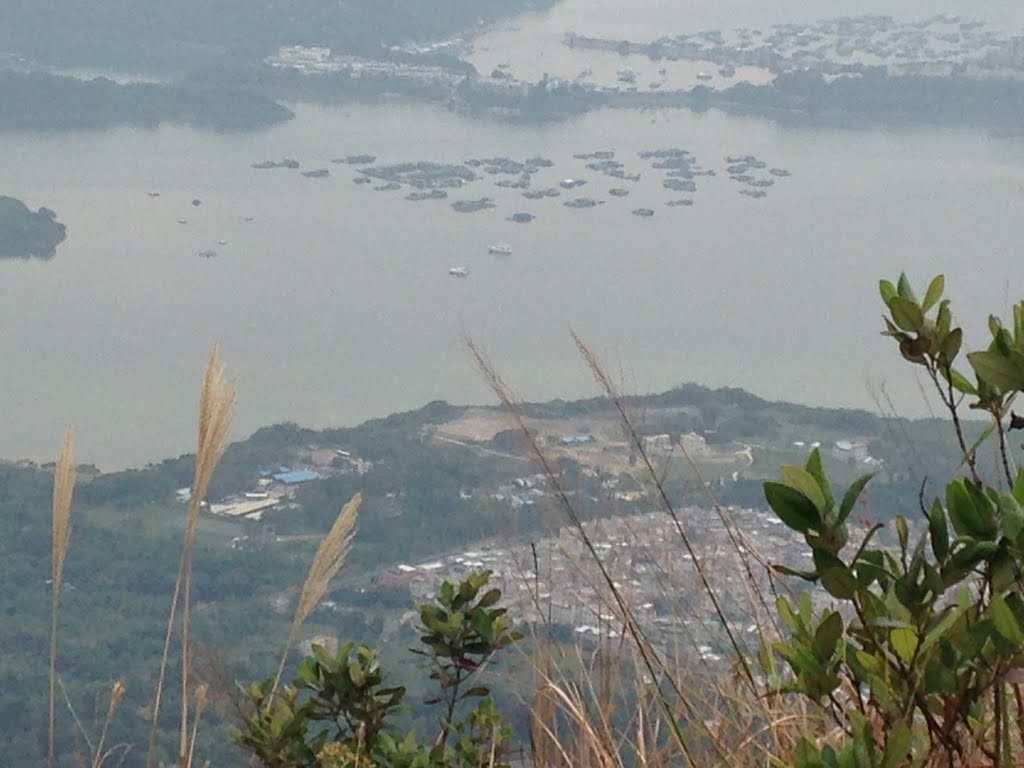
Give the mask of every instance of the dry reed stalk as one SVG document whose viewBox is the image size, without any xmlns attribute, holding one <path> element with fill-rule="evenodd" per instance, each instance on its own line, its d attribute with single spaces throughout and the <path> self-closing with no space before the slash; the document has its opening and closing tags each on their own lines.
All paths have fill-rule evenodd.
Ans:
<svg viewBox="0 0 1024 768">
<path fill-rule="evenodd" d="M 553 467 L 527 426 L 515 395 L 499 374 L 488 357 L 469 337 L 464 342 L 477 368 L 512 418 L 516 428 L 523 436 L 530 451 L 554 490 L 554 497 L 580 537 L 581 542 L 597 567 L 601 580 L 609 590 L 621 614 L 627 619 L 623 628 L 653 680 L 662 672 L 679 702 L 685 703 L 687 696 L 673 677 L 632 612 L 628 608 L 610 573 L 602 561 L 579 515 Z M 686 759 L 686 765 L 694 766 L 690 751 L 677 721 L 673 718 L 668 700 L 659 689 L 658 701 L 666 721 L 670 726 L 681 753 Z"/>
<path fill-rule="evenodd" d="M 76 478 L 73 429 L 69 426 L 65 432 L 62 445 L 55 468 L 52 504 L 51 621 L 49 660 L 49 717 L 48 740 L 48 765 L 52 768 L 55 760 L 56 714 L 56 691 L 57 675 L 56 671 L 58 616 L 59 597 L 70 534 L 70 514 Z"/>
<path fill-rule="evenodd" d="M 466 344 L 478 368 L 511 416 L 533 457 L 548 477 L 559 503 L 580 535 L 605 584 L 608 606 L 623 622 L 624 635 L 631 640 L 638 658 L 652 680 L 663 679 L 678 699 L 671 709 L 661 689 L 651 690 L 661 716 L 646 718 L 656 732 L 666 725 L 674 743 L 674 761 L 689 765 L 702 764 L 678 728 L 680 716 L 704 738 L 707 762 L 726 764 L 738 755 L 729 748 L 744 741 L 735 734 L 748 734 L 772 715 L 765 703 L 757 698 L 757 684 L 741 647 L 725 619 L 717 593 L 712 587 L 676 512 L 664 489 L 664 480 L 647 455 L 622 397 L 618 393 L 595 356 L 577 335 L 572 336 L 595 378 L 617 410 L 628 438 L 639 453 L 647 474 L 656 486 L 664 511 L 669 515 L 694 564 L 704 594 L 723 625 L 736 655 L 736 663 L 742 672 L 741 679 L 723 683 L 719 678 L 698 680 L 684 664 L 667 665 L 639 625 L 628 602 L 614 585 L 595 552 L 590 551 L 589 537 L 562 488 L 560 480 L 527 428 L 516 398 L 483 352 L 468 338 Z M 753 578 L 751 559 L 764 568 L 762 560 L 738 532 L 720 504 L 713 500 L 716 511 L 726 527 L 747 575 Z M 582 751 L 574 762 L 581 765 L 585 763 L 583 752 L 602 755 L 598 763 L 607 764 L 611 751 L 607 741 L 603 744 L 577 745 Z M 765 611 L 765 598 L 755 584 L 749 584 L 747 599 Z M 598 720 L 608 722 L 610 718 L 606 697 L 595 697 L 598 707 Z M 578 733 L 591 742 L 598 731 L 588 721 Z M 646 743 L 644 748 L 648 756 L 664 754 L 667 748 Z M 542 735 L 558 738 L 544 723 L 536 723 Z M 571 721 L 577 719 L 580 709 L 576 707 L 565 710 Z M 689 687 L 684 681 L 691 678 L 699 684 Z M 754 764 L 763 763 L 764 753 L 761 749 L 760 758 Z"/>
<path fill-rule="evenodd" d="M 188 751 L 188 756 L 187 765 L 191 766 L 193 763 L 194 755 L 198 732 L 199 723 L 206 706 L 207 701 L 208 687 L 206 684 L 200 684 L 196 690 L 195 714 L 193 719 L 191 736 Z"/>
<path fill-rule="evenodd" d="M 182 668 L 181 716 L 179 726 L 179 743 L 178 758 L 180 768 L 186 768 L 190 763 L 188 748 L 188 689 L 190 673 L 190 613 L 192 556 L 200 509 L 214 471 L 226 447 L 236 395 L 234 387 L 227 383 L 224 369 L 218 362 L 218 347 L 214 346 L 208 359 L 203 380 L 200 399 L 196 464 L 187 513 L 181 559 L 171 603 L 154 701 L 146 766 L 151 766 L 155 744 L 162 696 L 178 603 L 183 594 L 181 638 Z"/>
<path fill-rule="evenodd" d="M 298 631 L 325 593 L 332 580 L 345 562 L 355 535 L 359 508 L 362 501 L 362 493 L 357 493 L 343 506 L 331 528 L 322 541 L 315 555 L 300 594 L 292 622 L 271 691 L 270 701 L 278 687 L 288 655 L 296 638 Z"/>
<path fill-rule="evenodd" d="M 93 754 L 93 758 L 91 764 L 92 768 L 100 768 L 108 755 L 104 753 L 105 742 L 109 732 L 109 728 L 122 697 L 125 691 L 125 687 L 120 681 L 116 681 L 111 688 L 107 712 L 98 742 Z"/>
<path fill-rule="evenodd" d="M 643 442 L 626 408 L 624 399 L 613 384 L 596 355 L 576 333 L 572 332 L 571 336 L 580 354 L 596 381 L 616 408 L 623 426 L 632 445 L 636 450 L 649 476 L 653 481 L 663 508 L 672 518 L 681 541 L 691 558 L 703 588 L 708 596 L 744 671 L 751 690 L 757 690 L 756 682 L 742 649 L 732 631 L 717 594 L 711 585 L 704 567 L 681 521 L 649 456 L 643 446 Z"/>
<path fill-rule="evenodd" d="M 71 702 L 67 691 L 62 679 L 58 675 L 57 684 L 60 689 L 61 694 L 70 715 L 71 715 L 73 722 L 87 747 L 90 755 L 94 752 L 93 744 L 88 733 L 77 714 Z"/>
</svg>

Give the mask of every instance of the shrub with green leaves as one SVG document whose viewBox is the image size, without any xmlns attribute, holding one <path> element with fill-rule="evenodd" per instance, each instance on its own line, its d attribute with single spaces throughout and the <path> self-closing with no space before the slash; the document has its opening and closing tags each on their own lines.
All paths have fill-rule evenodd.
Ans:
<svg viewBox="0 0 1024 768">
<path fill-rule="evenodd" d="M 488 688 L 478 682 L 479 673 L 497 653 L 523 637 L 511 629 L 505 608 L 498 607 L 502 592 L 495 588 L 484 591 L 492 573 L 484 571 L 472 574 L 459 584 L 445 581 L 434 601 L 419 606 L 423 648 L 412 650 L 424 658 L 439 691 L 425 703 L 443 705 L 436 737 L 420 742 L 415 733 L 397 734 L 392 721 L 403 705 L 405 687 L 388 686 L 374 650 L 346 642 L 332 655 L 319 645 L 302 661 L 292 683 L 276 691 L 272 679 L 242 687 L 244 706 L 243 724 L 233 738 L 265 768 L 472 768 L 503 765 L 511 729 L 496 710 Z"/>
<path fill-rule="evenodd" d="M 962 451 L 965 476 L 952 478 L 928 507 L 922 488 L 920 534 L 912 535 L 913 525 L 901 515 L 895 521 L 896 546 L 878 545 L 879 524 L 851 545 L 847 522 L 871 475 L 862 476 L 839 498 L 815 449 L 804 466 L 784 466 L 780 482 L 764 483 L 766 500 L 783 523 L 803 536 L 813 558 L 813 571 L 776 566 L 778 572 L 814 583 L 828 595 L 830 607 L 815 611 L 809 592 L 777 599 L 777 609 L 786 629 L 778 643 L 762 645 L 760 666 L 779 693 L 800 694 L 822 708 L 835 723 L 834 733 L 803 738 L 788 763 L 798 768 L 896 768 L 900 766 L 1018 765 L 1024 760 L 1024 622 L 1024 605 L 1019 586 L 1024 566 L 1024 471 L 1016 469 L 1008 434 L 1024 424 L 1009 408 L 1024 388 L 1024 302 L 1015 305 L 1011 329 L 994 316 L 988 319 L 992 339 L 987 349 L 965 354 L 969 370 L 962 366 L 963 331 L 954 326 L 942 275 L 934 278 L 919 301 L 905 275 L 896 282 L 882 281 L 879 289 L 887 310 L 884 334 L 895 339 L 903 358 L 925 370 L 950 415 L 953 431 Z M 965 406 L 988 414 L 990 423 L 979 440 L 967 445 L 959 410 Z M 999 470 L 994 478 L 982 478 L 976 458 L 981 445 L 994 435 Z"/>
</svg>

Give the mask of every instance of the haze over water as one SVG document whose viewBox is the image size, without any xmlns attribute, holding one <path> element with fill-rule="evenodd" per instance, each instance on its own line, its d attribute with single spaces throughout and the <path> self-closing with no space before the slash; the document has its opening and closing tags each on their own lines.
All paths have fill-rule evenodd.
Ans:
<svg viewBox="0 0 1024 768">
<path fill-rule="evenodd" d="M 982 329 L 985 311 L 1021 296 L 1018 251 L 1024 207 L 1024 143 L 936 128 L 843 131 L 783 128 L 765 120 L 683 112 L 596 112 L 555 126 L 519 126 L 459 117 L 440 109 L 394 103 L 333 109 L 296 105 L 297 119 L 266 132 L 227 137 L 178 127 L 72 134 L 0 136 L 5 192 L 57 210 L 69 233 L 52 262 L 0 261 L 0 457 L 52 457 L 65 422 L 77 425 L 80 458 L 111 469 L 193 450 L 196 402 L 202 363 L 215 340 L 240 388 L 236 438 L 275 421 L 293 420 L 316 427 L 354 423 L 439 398 L 455 402 L 491 402 L 460 343 L 469 333 L 491 353 L 503 374 L 528 398 L 591 396 L 595 388 L 567 337 L 570 326 L 590 341 L 629 390 L 652 391 L 683 381 L 744 387 L 766 397 L 874 408 L 864 380 L 884 371 L 901 410 L 923 412 L 915 387 L 878 331 L 877 279 L 906 269 L 918 282 L 945 270 L 962 322 Z M 556 162 L 546 181 L 584 174 L 591 182 L 581 193 L 608 201 L 596 210 L 569 210 L 556 200 L 530 201 L 485 179 L 454 198 L 492 196 L 499 208 L 470 215 L 454 213 L 446 201 L 406 202 L 402 192 L 374 192 L 351 183 L 355 171 L 327 160 L 361 151 L 378 155 L 380 163 L 414 160 L 453 162 L 473 157 L 545 155 Z M 632 3 L 627 18 L 615 12 L 621 3 L 587 1 L 587 24 L 577 22 L 583 1 L 567 0 L 548 17 L 522 19 L 518 36 L 536 25 L 645 39 L 669 31 L 656 13 L 678 2 Z M 787 2 L 753 12 L 737 3 L 694 3 L 687 14 L 673 12 L 678 31 L 800 21 L 852 12 L 848 3 L 817 3 L 810 19 L 803 3 Z M 720 176 L 700 180 L 693 208 L 665 208 L 672 197 L 636 152 L 666 146 L 684 146 Z M 748 153 L 793 172 L 760 201 L 743 198 L 722 171 L 724 155 Z M 585 171 L 573 153 L 613 148 L 628 168 L 645 174 L 628 199 L 607 198 L 613 180 Z M 980 3 L 944 10 L 922 2 L 884 11 L 914 19 L 946 10 L 1022 27 L 1024 12 L 1016 3 Z M 333 171 L 329 179 L 306 179 L 291 171 L 255 171 L 250 163 L 287 156 Z M 536 213 L 536 222 L 520 226 L 505 220 L 514 210 Z M 509 242 L 514 255 L 500 258 L 486 252 L 492 242 Z M 466 281 L 447 276 L 452 265 L 470 267 Z M 629 215 L 639 205 L 657 210 L 650 220 Z M 219 251 L 215 259 L 196 258 L 205 247 Z"/>
</svg>

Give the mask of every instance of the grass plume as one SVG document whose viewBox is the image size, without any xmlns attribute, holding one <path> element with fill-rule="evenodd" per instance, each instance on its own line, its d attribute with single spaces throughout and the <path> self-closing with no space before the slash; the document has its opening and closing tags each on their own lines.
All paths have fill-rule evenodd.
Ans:
<svg viewBox="0 0 1024 768">
<path fill-rule="evenodd" d="M 93 754 L 91 768 L 101 768 L 109 754 L 104 752 L 105 744 L 109 732 L 109 728 L 120 702 L 125 692 L 125 687 L 120 681 L 116 681 L 111 688 L 107 712 L 104 722 L 99 740 Z"/>
<path fill-rule="evenodd" d="M 324 595 L 331 581 L 345 562 L 355 535 L 358 517 L 358 510 L 362 502 L 362 494 L 358 493 L 345 504 L 318 548 L 302 587 L 283 653 L 275 677 L 272 691 L 276 691 L 281 679 L 288 654 L 302 625 Z"/>
<path fill-rule="evenodd" d="M 56 674 L 58 609 L 61 584 L 70 535 L 70 514 L 76 478 L 73 429 L 69 426 L 65 432 L 62 446 L 55 468 L 52 507 L 52 525 L 51 622 L 49 664 L 49 717 L 48 740 L 48 766 L 52 767 L 55 760 L 56 715 Z"/>
<path fill-rule="evenodd" d="M 181 642 L 182 683 L 178 757 L 181 768 L 186 768 L 190 763 L 188 715 L 189 707 L 188 691 L 190 672 L 190 617 L 192 557 L 200 509 L 214 471 L 226 447 L 236 396 L 235 388 L 227 382 L 224 368 L 219 364 L 218 349 L 215 345 L 207 361 L 200 398 L 196 463 L 189 504 L 187 510 L 181 558 L 170 608 L 163 650 L 154 700 L 146 765 L 152 766 L 163 689 L 179 599 L 182 603 Z"/>
</svg>

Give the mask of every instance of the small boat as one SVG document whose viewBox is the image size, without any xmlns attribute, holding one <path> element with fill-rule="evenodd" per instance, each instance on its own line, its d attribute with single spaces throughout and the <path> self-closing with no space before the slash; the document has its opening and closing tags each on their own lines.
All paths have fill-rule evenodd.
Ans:
<svg viewBox="0 0 1024 768">
<path fill-rule="evenodd" d="M 212 250 L 203 250 L 198 253 L 199 258 L 207 258 L 205 259 L 213 258 L 217 256 L 216 252 Z"/>
<path fill-rule="evenodd" d="M 189 222 L 185 219 L 178 219 L 177 222 L 180 225 L 184 225 L 188 223 Z"/>
<path fill-rule="evenodd" d="M 698 80 L 704 81 L 708 81 L 714 78 L 711 73 L 704 71 L 699 71 L 696 76 Z"/>
<path fill-rule="evenodd" d="M 468 277 L 469 272 L 468 268 L 459 266 L 449 268 L 449 275 L 463 278 Z"/>
<path fill-rule="evenodd" d="M 228 244 L 228 241 L 225 239 L 221 239 L 217 241 L 219 245 L 223 246 Z"/>
<path fill-rule="evenodd" d="M 501 243 L 489 245 L 489 253 L 497 255 L 512 255 L 512 249 L 510 245 Z"/>
</svg>

